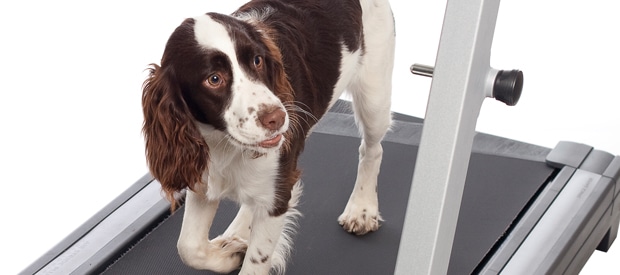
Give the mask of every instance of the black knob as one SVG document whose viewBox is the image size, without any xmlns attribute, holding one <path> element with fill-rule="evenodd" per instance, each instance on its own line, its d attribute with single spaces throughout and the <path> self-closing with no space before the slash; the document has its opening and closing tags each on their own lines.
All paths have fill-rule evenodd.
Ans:
<svg viewBox="0 0 620 275">
<path fill-rule="evenodd" d="M 502 70 L 497 73 L 494 84 L 493 91 L 493 97 L 498 100 L 510 106 L 516 105 L 521 95 L 523 86 L 523 75 L 522 71 L 518 70 Z"/>
</svg>

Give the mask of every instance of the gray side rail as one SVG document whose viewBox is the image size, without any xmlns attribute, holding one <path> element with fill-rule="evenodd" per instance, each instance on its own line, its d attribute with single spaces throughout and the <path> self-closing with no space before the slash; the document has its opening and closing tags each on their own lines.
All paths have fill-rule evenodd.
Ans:
<svg viewBox="0 0 620 275">
<path fill-rule="evenodd" d="M 541 193 L 538 200 L 530 207 L 516 226 L 482 269 L 479 274 L 577 274 L 595 250 L 607 251 L 617 236 L 620 219 L 620 203 L 618 202 L 620 171 L 620 156 L 614 156 L 606 152 L 595 150 L 590 146 L 569 142 L 560 142 L 547 157 L 547 164 L 562 169 L 555 179 Z"/>
</svg>

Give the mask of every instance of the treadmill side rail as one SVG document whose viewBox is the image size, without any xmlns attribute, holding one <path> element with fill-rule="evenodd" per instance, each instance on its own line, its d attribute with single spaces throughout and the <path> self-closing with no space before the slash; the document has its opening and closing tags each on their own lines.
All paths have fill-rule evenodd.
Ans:
<svg viewBox="0 0 620 275">
<path fill-rule="evenodd" d="M 26 275 L 35 274 L 60 257 L 65 254 L 67 250 L 78 242 L 82 238 L 90 232 L 104 219 L 115 212 L 122 205 L 133 198 L 137 193 L 148 185 L 153 179 L 151 175 L 147 174 L 137 181 L 121 194 L 93 216 L 47 252 L 19 273 L 21 275 Z"/>
<path fill-rule="evenodd" d="M 117 249 L 124 247 L 117 245 L 126 243 L 141 236 L 144 230 L 148 230 L 147 224 L 151 224 L 153 220 L 169 211 L 170 204 L 161 196 L 161 188 L 159 182 L 151 179 L 147 185 L 113 211 L 67 248 L 34 274 L 92 274 L 101 272 L 109 261 L 113 261 L 118 254 L 124 252 Z M 25 271 L 21 274 L 32 274 Z"/>
<path fill-rule="evenodd" d="M 619 191 L 620 165 L 620 156 L 614 156 L 586 145 L 570 142 L 560 142 L 547 157 L 547 164 L 562 169 L 553 182 L 548 185 L 494 254 L 485 265 L 479 274 L 575 274 L 579 272 L 595 249 L 606 251 L 617 236 L 620 219 L 620 205 L 617 200 Z M 551 196 L 552 202 L 545 205 Z M 559 184 L 565 181 L 565 185 Z"/>
<path fill-rule="evenodd" d="M 503 274 L 563 274 L 574 260 L 583 262 L 575 257 L 587 238 L 603 217 L 606 207 L 600 206 L 611 204 L 611 184 L 601 176 L 584 170 L 577 170 L 573 176 L 526 239 L 501 272 Z M 573 270 L 570 274 L 576 273 L 583 266 L 572 266 Z M 586 253 L 588 258 L 598 242 L 596 242 L 590 253 Z"/>
</svg>

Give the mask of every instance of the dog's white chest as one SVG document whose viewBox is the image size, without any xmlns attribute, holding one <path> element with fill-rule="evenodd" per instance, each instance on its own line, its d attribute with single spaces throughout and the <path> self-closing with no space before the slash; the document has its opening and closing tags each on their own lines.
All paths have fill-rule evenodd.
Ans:
<svg viewBox="0 0 620 275">
<path fill-rule="evenodd" d="M 214 153 L 212 149 L 211 161 L 209 165 L 208 186 L 207 195 L 211 198 L 227 198 L 242 203 L 250 203 L 258 201 L 268 201 L 273 199 L 273 193 L 275 188 L 274 183 L 278 174 L 278 160 L 279 154 L 275 152 L 257 155 L 255 152 L 236 150 L 225 150 Z"/>
</svg>

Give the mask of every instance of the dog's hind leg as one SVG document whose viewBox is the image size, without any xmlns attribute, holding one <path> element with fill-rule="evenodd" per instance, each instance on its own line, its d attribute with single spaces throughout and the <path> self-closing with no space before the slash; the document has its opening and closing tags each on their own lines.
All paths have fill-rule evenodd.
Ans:
<svg viewBox="0 0 620 275">
<path fill-rule="evenodd" d="M 363 139 L 359 148 L 359 160 L 356 183 L 344 211 L 338 220 L 346 231 L 360 235 L 377 230 L 382 220 L 378 209 L 377 180 L 382 159 L 383 148 L 381 142 L 391 124 L 391 103 L 392 73 L 394 61 L 394 29 L 391 11 L 386 1 L 377 1 L 384 2 L 385 6 L 367 6 L 366 9 L 375 9 L 370 12 L 363 10 L 370 15 L 364 17 L 364 36 L 365 46 L 360 67 L 349 88 L 353 101 L 353 108 L 357 124 Z"/>
<path fill-rule="evenodd" d="M 253 212 L 250 206 L 243 203 L 234 219 L 223 234 L 220 236 L 227 238 L 239 238 L 247 241 L 250 237 L 251 227 Z"/>
</svg>

